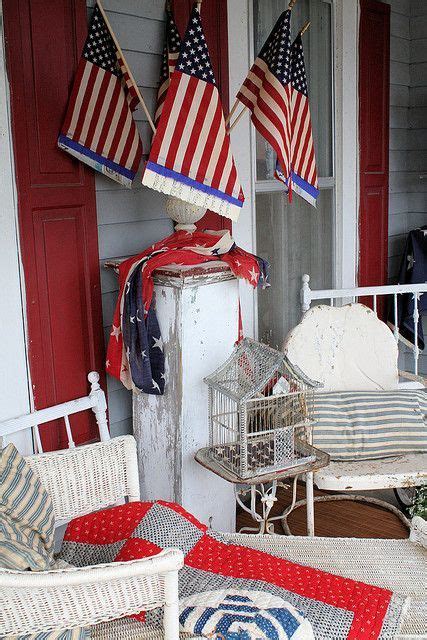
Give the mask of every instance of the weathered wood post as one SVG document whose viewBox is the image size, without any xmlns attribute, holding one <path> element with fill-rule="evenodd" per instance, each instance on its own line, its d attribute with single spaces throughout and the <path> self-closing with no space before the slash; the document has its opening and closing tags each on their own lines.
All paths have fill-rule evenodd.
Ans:
<svg viewBox="0 0 427 640">
<path fill-rule="evenodd" d="M 212 524 L 214 530 L 235 531 L 235 499 L 232 485 L 205 470 L 194 461 L 194 452 L 208 444 L 208 391 L 203 379 L 230 355 L 238 334 L 238 283 L 228 266 L 218 261 L 193 267 L 179 266 L 164 267 L 156 272 L 154 277 L 157 314 L 163 339 L 166 363 L 166 391 L 164 396 L 152 396 L 135 392 L 133 402 L 133 420 L 134 434 L 137 441 L 142 499 L 160 499 L 177 501 L 203 522 Z"/>
</svg>

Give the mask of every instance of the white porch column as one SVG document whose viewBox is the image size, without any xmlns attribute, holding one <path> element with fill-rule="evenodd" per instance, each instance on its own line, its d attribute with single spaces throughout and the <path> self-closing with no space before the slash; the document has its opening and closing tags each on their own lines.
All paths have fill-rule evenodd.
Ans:
<svg viewBox="0 0 427 640">
<path fill-rule="evenodd" d="M 176 501 L 206 524 L 211 523 L 214 530 L 235 531 L 235 501 L 233 487 L 196 463 L 194 459 L 195 452 L 208 444 L 208 419 L 207 388 L 202 379 L 221 364 L 230 355 L 238 334 L 238 282 L 228 267 L 219 261 L 193 267 L 175 266 L 162 268 L 156 272 L 154 280 L 157 313 L 164 345 L 166 364 L 166 389 L 164 397 L 134 393 L 133 412 L 134 435 L 137 441 L 142 499 L 160 499 Z"/>
</svg>

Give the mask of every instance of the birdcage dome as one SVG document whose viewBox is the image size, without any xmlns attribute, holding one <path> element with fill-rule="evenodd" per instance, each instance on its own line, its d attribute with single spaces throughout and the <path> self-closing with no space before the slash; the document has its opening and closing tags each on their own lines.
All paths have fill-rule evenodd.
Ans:
<svg viewBox="0 0 427 640">
<path fill-rule="evenodd" d="M 291 364 L 283 353 L 250 338 L 244 338 L 235 348 L 227 361 L 215 371 L 204 379 L 208 385 L 236 401 L 244 401 L 264 391 L 266 385 L 279 375 L 288 373 L 308 386 L 314 387 L 318 384 L 310 380 L 300 371 Z"/>
</svg>

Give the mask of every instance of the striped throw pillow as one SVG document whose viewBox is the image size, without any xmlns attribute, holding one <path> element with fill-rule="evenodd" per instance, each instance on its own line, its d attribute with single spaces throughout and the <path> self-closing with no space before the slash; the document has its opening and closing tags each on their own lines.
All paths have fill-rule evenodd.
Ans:
<svg viewBox="0 0 427 640">
<path fill-rule="evenodd" d="M 0 452 L 0 566 L 11 569 L 20 570 L 44 570 L 49 568 L 54 561 L 54 517 L 52 500 L 42 485 L 38 476 L 30 467 L 12 444 L 10 444 Z"/>
<path fill-rule="evenodd" d="M 397 390 L 393 391 L 372 391 L 319 393 L 315 395 L 313 415 L 315 422 L 313 432 L 313 445 L 329 453 L 332 460 L 345 461 L 388 457 L 408 453 L 419 453 L 427 451 L 427 396 L 425 390 Z"/>
</svg>

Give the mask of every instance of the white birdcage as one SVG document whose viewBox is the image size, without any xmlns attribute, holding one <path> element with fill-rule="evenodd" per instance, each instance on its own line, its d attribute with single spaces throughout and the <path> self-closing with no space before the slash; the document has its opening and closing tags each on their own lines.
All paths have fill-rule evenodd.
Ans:
<svg viewBox="0 0 427 640">
<path fill-rule="evenodd" d="M 310 380 L 287 360 L 285 354 L 246 337 L 234 350 L 225 363 L 204 380 L 208 386 L 209 404 L 209 456 L 220 465 L 243 479 L 288 468 L 308 462 L 309 458 L 298 453 L 295 443 L 295 433 L 298 428 L 302 432 L 310 425 L 312 404 L 310 397 L 318 384 Z"/>
</svg>

